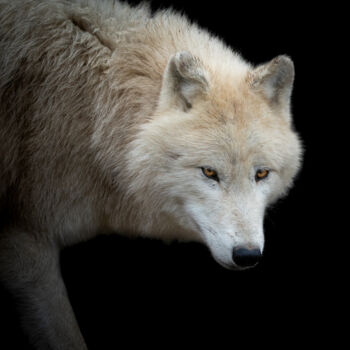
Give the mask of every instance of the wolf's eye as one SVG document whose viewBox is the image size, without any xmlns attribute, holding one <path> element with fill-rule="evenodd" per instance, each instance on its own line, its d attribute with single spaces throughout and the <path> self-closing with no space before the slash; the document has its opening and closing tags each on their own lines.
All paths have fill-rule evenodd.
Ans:
<svg viewBox="0 0 350 350">
<path fill-rule="evenodd" d="M 255 181 L 258 182 L 261 180 L 262 180 L 268 177 L 269 173 L 269 170 L 267 169 L 261 169 L 257 170 L 257 171 L 255 175 Z"/>
<path fill-rule="evenodd" d="M 203 174 L 207 177 L 216 181 L 219 182 L 219 180 L 218 175 L 216 171 L 210 168 L 204 167 L 200 168 L 202 169 Z"/>
</svg>

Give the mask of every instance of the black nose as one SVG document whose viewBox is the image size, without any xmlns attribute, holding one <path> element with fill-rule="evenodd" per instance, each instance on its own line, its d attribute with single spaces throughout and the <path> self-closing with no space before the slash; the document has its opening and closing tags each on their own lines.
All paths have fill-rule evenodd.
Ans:
<svg viewBox="0 0 350 350">
<path fill-rule="evenodd" d="M 241 247 L 233 248 L 233 252 L 232 256 L 234 263 L 240 267 L 251 267 L 257 264 L 260 260 L 262 256 L 260 249 L 249 249 Z"/>
</svg>

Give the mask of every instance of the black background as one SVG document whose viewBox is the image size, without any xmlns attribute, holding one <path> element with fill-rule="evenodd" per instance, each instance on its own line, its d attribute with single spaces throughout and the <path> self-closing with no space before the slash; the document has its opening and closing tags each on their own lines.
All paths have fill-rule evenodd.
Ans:
<svg viewBox="0 0 350 350">
<path fill-rule="evenodd" d="M 117 236 L 102 237 L 66 250 L 62 254 L 62 271 L 80 327 L 90 349 L 114 349 L 127 341 L 128 347 L 135 345 L 150 346 L 158 344 L 165 347 L 194 345 L 236 346 L 242 339 L 247 346 L 265 343 L 283 349 L 287 346 L 314 346 L 320 339 L 324 345 L 331 340 L 329 326 L 338 320 L 330 311 L 335 308 L 335 297 L 329 293 L 337 288 L 333 278 L 333 268 L 329 253 L 339 242 L 327 246 L 326 237 L 336 234 L 334 222 L 328 223 L 325 207 L 331 205 L 326 197 L 328 170 L 324 165 L 331 163 L 328 146 L 330 139 L 327 118 L 333 118 L 327 108 L 330 94 L 325 94 L 324 77 L 329 74 L 327 52 L 334 38 L 331 34 L 331 20 L 337 21 L 333 9 L 290 2 L 266 3 L 215 1 L 202 2 L 186 1 L 155 1 L 151 3 L 154 9 L 171 6 L 182 11 L 192 19 L 218 36 L 254 64 L 263 63 L 280 54 L 288 54 L 295 62 L 296 76 L 293 98 L 294 125 L 303 140 L 305 151 L 303 167 L 290 194 L 267 213 L 265 223 L 266 246 L 263 260 L 257 268 L 243 272 L 228 271 L 218 265 L 204 246 L 192 243 L 167 245 L 161 242 L 141 239 L 131 240 Z M 25 349 L 25 339 L 19 330 L 17 318 L 9 297 L 1 290 L 1 316 L 4 343 L 10 339 L 13 348 Z"/>
</svg>

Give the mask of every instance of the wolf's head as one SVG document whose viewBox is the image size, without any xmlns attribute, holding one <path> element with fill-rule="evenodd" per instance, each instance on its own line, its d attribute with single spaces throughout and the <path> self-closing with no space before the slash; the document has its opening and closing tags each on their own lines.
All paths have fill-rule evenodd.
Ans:
<svg viewBox="0 0 350 350">
<path fill-rule="evenodd" d="M 268 63 L 257 67 L 252 67 L 246 64 L 231 70 L 223 68 L 216 69 L 187 52 L 179 52 L 170 59 L 164 73 L 158 106 L 155 116 L 142 127 L 132 146 L 129 169 L 135 175 L 130 187 L 149 215 L 141 228 L 147 235 L 156 230 L 165 239 L 175 227 L 185 232 L 183 236 L 202 241 L 208 246 L 215 259 L 224 266 L 229 268 L 253 266 L 260 259 L 264 246 L 263 220 L 265 208 L 287 192 L 299 167 L 302 153 L 300 142 L 291 125 L 290 100 L 294 76 L 294 65 L 287 56 L 279 56 Z"/>
</svg>

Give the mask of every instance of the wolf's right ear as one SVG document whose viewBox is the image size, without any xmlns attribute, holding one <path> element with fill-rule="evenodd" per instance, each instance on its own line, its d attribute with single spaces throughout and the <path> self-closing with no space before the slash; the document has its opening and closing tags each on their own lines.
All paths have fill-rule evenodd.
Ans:
<svg viewBox="0 0 350 350">
<path fill-rule="evenodd" d="M 203 67 L 199 59 L 186 52 L 179 52 L 171 57 L 164 72 L 158 107 L 162 109 L 172 107 L 183 109 L 185 111 L 191 108 L 197 99 L 205 96 L 209 86 L 208 74 Z"/>
</svg>

